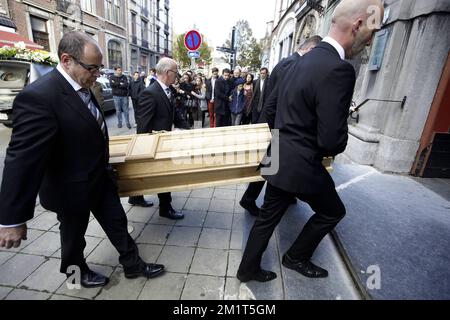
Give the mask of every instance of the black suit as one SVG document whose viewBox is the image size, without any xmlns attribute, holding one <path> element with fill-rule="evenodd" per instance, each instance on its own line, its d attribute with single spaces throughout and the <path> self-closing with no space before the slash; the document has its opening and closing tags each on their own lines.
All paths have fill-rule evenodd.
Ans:
<svg viewBox="0 0 450 320">
<path fill-rule="evenodd" d="M 252 123 L 258 123 L 258 120 L 260 117 L 263 107 L 267 100 L 270 94 L 271 90 L 271 88 L 269 84 L 270 80 L 270 78 L 269 77 L 264 80 L 264 83 L 261 91 L 261 79 L 256 80 L 254 83 L 254 89 L 251 106 L 252 118 Z"/>
<path fill-rule="evenodd" d="M 214 91 L 214 98 L 215 96 L 214 104 L 214 108 L 216 116 L 216 127 L 231 126 L 231 119 L 230 102 L 229 98 L 231 94 L 232 88 L 230 81 L 226 81 L 222 76 L 216 80 Z"/>
<path fill-rule="evenodd" d="M 137 134 L 150 133 L 153 131 L 171 131 L 173 123 L 177 127 L 186 129 L 190 128 L 180 113 L 176 111 L 174 105 L 175 91 L 171 88 L 171 99 L 169 99 L 166 93 L 157 80 L 141 93 L 137 110 Z M 160 210 L 166 210 L 170 207 L 172 199 L 170 193 L 163 193 L 158 195 L 160 203 Z"/>
<path fill-rule="evenodd" d="M 127 231 L 127 219 L 119 199 L 109 163 L 108 135 L 104 136 L 98 123 L 78 94 L 56 68 L 20 92 L 13 103 L 14 121 L 12 136 L 6 155 L 4 172 L 0 195 L 0 224 L 7 225 L 23 223 L 33 218 L 36 196 L 39 191 L 41 205 L 46 209 L 56 212 L 60 223 L 62 250 L 61 272 L 65 272 L 68 266 L 77 265 L 83 270 L 87 269 L 83 253 L 85 245 L 84 236 L 89 220 L 91 210 L 120 255 L 120 261 L 127 270 L 142 267 L 143 262 L 139 257 L 137 247 Z M 94 97 L 93 102 L 98 107 Z"/>
<path fill-rule="evenodd" d="M 290 56 L 281 60 L 275 67 L 272 71 L 269 81 L 269 85 L 271 89 L 270 94 L 268 98 L 265 102 L 259 118 L 258 117 L 257 123 L 268 123 L 271 130 L 274 126 L 275 116 L 276 112 L 276 108 L 278 97 L 278 86 L 288 85 L 280 80 L 289 69 L 289 67 L 302 57 L 296 52 Z"/>
<path fill-rule="evenodd" d="M 349 63 L 341 59 L 336 49 L 327 43 L 322 42 L 302 59 L 297 59 L 280 79 L 285 85 L 279 87 L 275 127 L 279 132 L 279 171 L 272 175 L 262 175 L 268 183 L 264 201 L 260 214 L 251 231 L 239 270 L 240 275 L 252 274 L 259 271 L 262 255 L 276 226 L 289 206 L 289 199 L 294 196 L 308 203 L 315 213 L 309 220 L 287 253 L 290 258 L 296 260 L 308 260 L 324 236 L 335 227 L 345 214 L 345 208 L 336 192 L 333 180 L 321 163 L 323 156 L 334 156 L 345 150 L 347 139 L 347 118 L 355 83 L 355 70 Z"/>
<path fill-rule="evenodd" d="M 274 68 L 269 79 L 269 87 L 272 88 L 269 98 L 265 102 L 261 111 L 258 119 L 256 119 L 256 123 L 268 123 L 270 129 L 273 129 L 276 110 L 276 106 L 278 97 L 277 91 L 278 89 L 278 85 L 282 86 L 284 84 L 278 80 L 286 73 L 290 65 L 302 57 L 297 53 L 295 53 L 290 56 L 281 60 Z M 245 203 L 255 203 L 264 186 L 265 182 L 263 180 L 258 182 L 253 182 L 249 184 L 241 200 Z"/>
</svg>

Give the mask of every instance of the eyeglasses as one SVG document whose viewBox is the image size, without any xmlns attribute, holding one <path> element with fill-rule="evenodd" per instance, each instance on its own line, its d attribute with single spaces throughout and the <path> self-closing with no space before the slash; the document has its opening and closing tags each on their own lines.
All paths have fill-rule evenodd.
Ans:
<svg viewBox="0 0 450 320">
<path fill-rule="evenodd" d="M 174 71 L 170 69 L 169 68 L 168 73 L 170 71 L 178 75 L 178 71 Z"/>
<path fill-rule="evenodd" d="M 93 64 L 86 64 L 80 61 L 76 58 L 72 56 L 71 56 L 75 62 L 82 66 L 83 68 L 92 73 L 96 72 L 100 72 L 103 70 L 104 66 L 105 65 L 100 65 L 100 66 Z"/>
</svg>

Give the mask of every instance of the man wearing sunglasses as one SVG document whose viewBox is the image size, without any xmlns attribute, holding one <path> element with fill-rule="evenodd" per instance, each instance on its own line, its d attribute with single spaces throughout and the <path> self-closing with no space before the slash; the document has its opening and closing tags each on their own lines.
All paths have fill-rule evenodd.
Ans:
<svg viewBox="0 0 450 320">
<path fill-rule="evenodd" d="M 137 246 L 127 231 L 127 218 L 120 201 L 109 161 L 108 132 L 105 121 L 95 98 L 89 89 L 99 76 L 103 57 L 101 50 L 96 42 L 83 33 L 70 32 L 65 34 L 59 45 L 58 52 L 60 63 L 54 70 L 25 88 L 16 98 L 13 104 L 14 119 L 12 137 L 6 154 L 4 171 L 0 192 L 0 248 L 19 247 L 22 240 L 26 240 L 27 227 L 26 223 L 33 218 L 37 195 L 39 191 L 40 203 L 45 209 L 55 212 L 60 223 L 60 232 L 62 249 L 60 272 L 69 274 L 78 269 L 80 276 L 80 284 L 86 288 L 104 286 L 109 282 L 108 278 L 91 270 L 87 264 L 83 252 L 86 245 L 84 236 L 88 225 L 91 211 L 97 220 L 113 245 L 119 253 L 119 261 L 123 266 L 125 277 L 134 278 L 141 276 L 152 278 L 164 272 L 164 266 L 146 263 L 140 258 Z"/>
</svg>

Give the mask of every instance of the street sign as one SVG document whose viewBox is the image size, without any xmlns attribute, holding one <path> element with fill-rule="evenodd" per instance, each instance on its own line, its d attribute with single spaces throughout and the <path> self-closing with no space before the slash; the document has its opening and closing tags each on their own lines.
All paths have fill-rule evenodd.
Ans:
<svg viewBox="0 0 450 320">
<path fill-rule="evenodd" d="M 202 38 L 199 32 L 195 30 L 190 30 L 185 34 L 184 41 L 185 47 L 190 51 L 195 51 L 199 49 L 202 43 Z"/>
<path fill-rule="evenodd" d="M 189 58 L 193 58 L 197 59 L 200 58 L 200 52 L 198 51 L 190 51 L 188 52 L 188 56 Z"/>
<path fill-rule="evenodd" d="M 233 54 L 234 52 L 234 50 L 230 48 L 224 47 L 216 47 L 216 50 L 224 52 Z"/>
</svg>

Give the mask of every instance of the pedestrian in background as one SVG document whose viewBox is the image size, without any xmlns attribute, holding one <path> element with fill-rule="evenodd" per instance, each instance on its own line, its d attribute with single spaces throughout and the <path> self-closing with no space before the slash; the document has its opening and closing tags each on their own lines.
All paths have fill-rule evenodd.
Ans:
<svg viewBox="0 0 450 320">
<path fill-rule="evenodd" d="M 243 113 L 245 109 L 245 96 L 243 87 L 244 85 L 244 81 L 243 79 L 239 79 L 235 82 L 237 86 L 233 90 L 231 94 L 230 113 L 231 111 L 231 124 L 232 126 L 236 126 L 240 125 L 242 118 Z"/>
<path fill-rule="evenodd" d="M 131 97 L 134 114 L 135 124 L 136 122 L 136 109 L 138 105 L 138 100 L 141 93 L 145 88 L 145 84 L 143 82 L 141 77 L 140 76 L 138 71 L 136 71 L 135 73 L 134 71 L 133 79 L 130 83 L 130 97 Z"/>
<path fill-rule="evenodd" d="M 208 111 L 208 107 L 206 97 L 206 90 L 207 92 L 206 86 L 203 82 L 203 79 L 199 76 L 196 81 L 196 85 L 195 89 L 196 90 L 191 92 L 191 95 L 198 99 L 198 104 L 201 114 L 201 125 L 202 129 L 204 127 L 206 114 Z"/>
<path fill-rule="evenodd" d="M 118 66 L 114 68 L 115 72 L 110 78 L 110 82 L 117 115 L 118 122 L 117 127 L 122 129 L 122 114 L 125 121 L 126 126 L 131 130 L 131 126 L 129 118 L 129 83 L 128 79 L 122 72 L 122 67 Z"/>
<path fill-rule="evenodd" d="M 253 95 L 254 81 L 254 76 L 251 74 L 249 72 L 246 76 L 244 87 L 245 102 L 245 106 L 242 119 L 242 124 L 250 124 L 251 122 L 251 104 Z"/>
<path fill-rule="evenodd" d="M 206 98 L 208 105 L 208 111 L 210 122 L 210 127 L 213 128 L 216 126 L 215 109 L 215 98 L 214 93 L 216 81 L 217 81 L 219 72 L 218 68 L 214 67 L 213 69 L 212 67 L 212 75 L 210 79 L 206 80 L 206 86 L 207 90 L 206 94 Z"/>
</svg>

